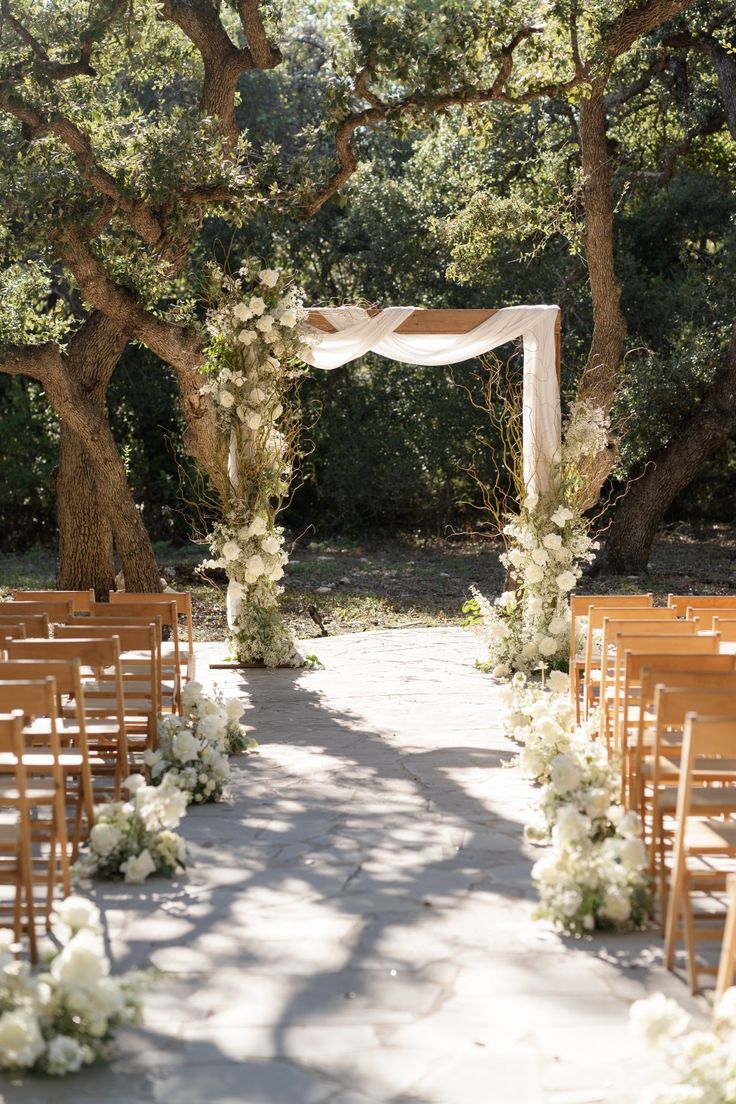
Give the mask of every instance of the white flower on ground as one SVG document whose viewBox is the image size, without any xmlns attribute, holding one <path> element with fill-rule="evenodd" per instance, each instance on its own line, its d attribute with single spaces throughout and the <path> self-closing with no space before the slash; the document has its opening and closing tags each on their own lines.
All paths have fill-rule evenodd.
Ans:
<svg viewBox="0 0 736 1104">
<path fill-rule="evenodd" d="M 259 279 L 263 285 L 269 288 L 273 288 L 279 280 L 280 271 L 276 269 L 264 269 L 259 271 Z"/>
<path fill-rule="evenodd" d="M 622 923 L 629 919 L 631 912 L 631 901 L 628 893 L 614 886 L 609 886 L 606 891 L 603 904 L 599 911 L 599 915 L 616 923 Z"/>
<path fill-rule="evenodd" d="M 560 591 L 565 592 L 572 590 L 576 583 L 576 577 L 574 573 L 570 571 L 565 571 L 556 576 L 556 583 Z"/>
<path fill-rule="evenodd" d="M 536 643 L 533 641 L 529 641 L 522 649 L 522 655 L 524 658 L 531 659 L 535 658 L 538 654 L 538 649 Z"/>
<path fill-rule="evenodd" d="M 54 920 L 65 925 L 74 932 L 84 929 L 99 930 L 100 913 L 98 907 L 89 899 L 76 895 L 72 895 L 61 901 L 56 903 L 53 908 Z"/>
<path fill-rule="evenodd" d="M 131 796 L 134 796 L 138 789 L 139 789 L 146 784 L 146 779 L 141 773 L 133 773 L 126 778 L 123 784 Z"/>
<path fill-rule="evenodd" d="M 579 766 L 574 757 L 568 754 L 560 754 L 552 761 L 550 773 L 551 782 L 555 790 L 562 794 L 574 790 L 579 786 L 581 778 Z"/>
<path fill-rule="evenodd" d="M 232 561 L 237 560 L 241 553 L 241 550 L 239 546 L 236 542 L 231 540 L 226 542 L 222 547 L 222 556 L 227 561 Z"/>
<path fill-rule="evenodd" d="M 100 936 L 86 928 L 73 936 L 51 964 L 50 973 L 61 989 L 70 992 L 78 990 L 92 990 L 109 972 L 110 966 Z"/>
<path fill-rule="evenodd" d="M 196 760 L 201 749 L 201 742 L 195 737 L 191 731 L 184 729 L 176 733 L 172 741 L 172 751 L 176 759 L 184 763 Z"/>
<path fill-rule="evenodd" d="M 60 1034 L 52 1038 L 47 1047 L 46 1054 L 46 1065 L 50 1074 L 58 1076 L 62 1076 L 71 1073 L 77 1072 L 85 1062 L 86 1054 L 85 1048 L 72 1036 Z"/>
<path fill-rule="evenodd" d="M 736 1028 L 736 987 L 732 987 L 725 991 L 725 992 L 716 1006 L 714 1012 L 714 1017 L 717 1024 L 722 1024 L 732 1028 Z"/>
<path fill-rule="evenodd" d="M 553 840 L 563 847 L 587 838 L 590 831 L 590 820 L 578 811 L 574 805 L 564 805 L 559 809 L 553 832 Z"/>
<path fill-rule="evenodd" d="M 263 298 L 254 296 L 249 300 L 248 307 L 253 315 L 259 316 L 262 315 L 266 308 L 266 304 Z"/>
<path fill-rule="evenodd" d="M 593 820 L 604 817 L 607 812 L 610 802 L 610 794 L 607 789 L 600 787 L 589 790 L 584 796 L 584 807 L 586 815 Z"/>
<path fill-rule="evenodd" d="M 677 1002 L 660 992 L 646 999 L 633 1002 L 630 1011 L 630 1022 L 632 1029 L 652 1047 L 659 1047 L 684 1033 L 689 1026 L 690 1018 Z"/>
<path fill-rule="evenodd" d="M 119 829 L 113 825 L 102 822 L 94 825 L 90 833 L 90 844 L 93 850 L 103 858 L 107 857 L 117 847 L 121 840 L 122 834 Z"/>
<path fill-rule="evenodd" d="M 0 1066 L 7 1068 L 30 1068 L 44 1051 L 45 1046 L 37 1019 L 29 1009 L 17 1008 L 6 1012 L 0 1016 Z"/>
<path fill-rule="evenodd" d="M 507 678 L 510 673 L 510 667 L 505 663 L 503 664 L 499 664 L 494 667 L 491 673 L 494 678 Z"/>
<path fill-rule="evenodd" d="M 207 741 L 220 741 L 224 738 L 226 730 L 226 718 L 213 714 L 203 717 L 200 721 L 198 727 L 199 734 Z"/>
<path fill-rule="evenodd" d="M 140 852 L 138 856 L 130 858 L 121 864 L 120 870 L 124 873 L 124 878 L 127 883 L 134 884 L 142 884 L 147 878 L 152 873 L 156 871 L 156 865 L 151 856 L 150 851 L 146 848 Z"/>
<path fill-rule="evenodd" d="M 191 679 L 184 687 L 181 694 L 181 699 L 183 707 L 187 710 L 195 706 L 202 695 L 203 688 L 201 683 Z"/>
<path fill-rule="evenodd" d="M 550 691 L 554 694 L 561 693 L 569 693 L 569 677 L 564 671 L 552 671 L 548 678 L 548 683 Z"/>
<path fill-rule="evenodd" d="M 227 720 L 231 723 L 235 723 L 239 722 L 245 708 L 244 703 L 238 698 L 227 699 L 226 708 Z"/>
</svg>

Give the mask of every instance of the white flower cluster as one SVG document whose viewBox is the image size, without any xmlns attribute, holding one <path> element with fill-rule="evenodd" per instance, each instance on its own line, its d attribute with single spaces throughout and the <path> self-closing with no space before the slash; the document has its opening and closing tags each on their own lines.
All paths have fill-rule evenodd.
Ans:
<svg viewBox="0 0 736 1104">
<path fill-rule="evenodd" d="M 124 782 L 132 800 L 106 803 L 95 807 L 95 823 L 90 833 L 89 850 L 75 864 L 75 877 L 81 880 L 97 877 L 112 879 L 123 877 L 126 882 L 140 884 L 151 874 L 171 875 L 183 868 L 186 854 L 184 840 L 175 831 L 186 811 L 188 799 L 174 781 L 165 778 L 159 786 L 147 785 L 142 775 L 133 774 Z"/>
<path fill-rule="evenodd" d="M 83 897 L 70 897 L 54 907 L 54 933 L 65 945 L 50 961 L 45 972 L 34 974 L 27 963 L 14 959 L 13 931 L 0 929 L 0 1069 L 12 1072 L 25 1070 L 57 1076 L 73 1073 L 106 1054 L 115 1030 L 119 1025 L 138 1022 L 140 1015 L 139 984 L 136 979 L 115 979 L 110 976 L 110 962 L 105 952 L 101 931 L 99 911 L 93 903 Z"/>
<path fill-rule="evenodd" d="M 217 406 L 224 453 L 228 455 L 230 500 L 210 539 L 214 558 L 203 566 L 224 568 L 228 576 L 228 620 L 237 656 L 243 662 L 263 662 L 268 666 L 299 666 L 302 662 L 294 640 L 284 625 L 278 607 L 279 584 L 287 561 L 283 530 L 276 522 L 279 504 L 288 491 L 292 473 L 292 447 L 286 414 L 288 385 L 306 370 L 302 359 L 308 355 L 307 318 L 301 291 L 290 285 L 282 271 L 245 264 L 236 277 L 223 279 L 223 303 L 207 317 L 211 338 L 204 372 L 209 378 L 202 390 L 210 394 Z"/>
<path fill-rule="evenodd" d="M 609 424 L 603 412 L 587 403 L 574 403 L 566 421 L 560 458 L 553 473 L 553 490 L 541 498 L 535 494 L 528 494 L 518 514 L 511 517 L 503 530 L 508 549 L 500 558 L 516 588 L 506 591 L 493 604 L 473 589 L 473 599 L 464 608 L 469 617 L 466 623 L 474 629 L 488 650 L 488 657 L 482 667 L 498 677 L 505 677 L 513 671 L 529 672 L 540 665 L 565 668 L 568 660 L 570 627 L 569 594 L 576 586 L 584 564 L 591 561 L 598 546 L 588 535 L 587 524 L 579 509 L 580 488 L 576 473 L 582 446 L 600 451 L 602 426 Z"/>
<path fill-rule="evenodd" d="M 674 1083 L 649 1089 L 642 1099 L 642 1104 L 725 1104 L 736 1099 L 736 987 L 727 990 L 714 1009 L 711 1030 L 690 1030 L 690 1016 L 673 1000 L 660 993 L 634 1003 L 630 1011 L 631 1026 L 650 1046 L 664 1052 Z"/>
<path fill-rule="evenodd" d="M 157 751 L 148 750 L 143 757 L 150 771 L 152 781 L 157 784 L 165 780 L 181 789 L 189 802 L 200 803 L 219 801 L 230 773 L 228 756 L 256 745 L 239 722 L 243 709 L 243 703 L 237 697 L 224 702 L 204 695 L 200 682 L 190 681 L 182 691 L 182 715 L 170 715 L 159 719 Z"/>
<path fill-rule="evenodd" d="M 575 728 L 567 675 L 552 671 L 548 690 L 540 684 L 529 684 L 523 674 L 517 673 L 503 692 L 504 732 L 524 745 L 516 763 L 542 786 L 536 817 L 527 827 L 526 838 L 528 842 L 549 843 L 549 853 L 535 864 L 532 874 L 540 896 L 538 915 L 575 934 L 601 927 L 640 926 L 651 911 L 647 859 L 638 815 L 624 812 L 619 800 L 619 775 L 602 745 L 591 737 L 596 726 L 592 723 Z"/>
</svg>

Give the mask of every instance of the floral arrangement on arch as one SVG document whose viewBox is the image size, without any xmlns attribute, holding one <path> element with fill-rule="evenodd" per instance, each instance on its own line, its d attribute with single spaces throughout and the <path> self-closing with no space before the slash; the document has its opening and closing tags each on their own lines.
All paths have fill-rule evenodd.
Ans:
<svg viewBox="0 0 736 1104">
<path fill-rule="evenodd" d="M 572 404 L 564 426 L 560 456 L 552 474 L 552 489 L 544 495 L 527 494 L 518 513 L 509 517 L 502 531 L 508 547 L 500 558 L 514 586 L 492 602 L 474 588 L 473 597 L 464 608 L 470 625 L 486 646 L 488 654 L 481 666 L 501 679 L 516 671 L 529 672 L 541 663 L 565 671 L 568 662 L 570 621 L 569 594 L 575 588 L 584 564 L 591 562 L 598 544 L 590 538 L 582 509 L 586 489 L 581 474 L 581 462 L 600 452 L 608 442 L 609 419 L 601 409 L 585 401 Z"/>
<path fill-rule="evenodd" d="M 152 782 L 157 785 L 165 781 L 178 787 L 186 796 L 187 802 L 198 804 L 221 800 L 224 785 L 230 777 L 229 756 L 257 746 L 256 742 L 239 722 L 243 709 L 242 702 L 237 697 L 224 702 L 203 694 L 201 683 L 190 681 L 182 690 L 181 698 L 183 713 L 179 715 L 168 715 L 159 719 L 157 749 L 145 751 L 144 760 L 150 772 Z"/>
<path fill-rule="evenodd" d="M 54 905 L 53 932 L 63 946 L 48 962 L 46 970 L 34 974 L 29 964 L 14 958 L 13 931 L 0 929 L 0 1069 L 13 1073 L 24 1071 L 59 1076 L 75 1073 L 84 1066 L 108 1055 L 116 1028 L 124 1024 L 137 1024 L 140 1020 L 140 980 L 134 976 L 117 979 L 110 976 L 110 960 L 105 952 L 98 909 L 90 900 L 74 896 Z"/>
<path fill-rule="evenodd" d="M 74 877 L 83 882 L 95 877 L 103 879 L 124 879 L 127 883 L 141 884 L 153 873 L 171 877 L 185 866 L 186 848 L 183 838 L 175 831 L 185 813 L 189 798 L 173 779 L 164 778 L 159 786 L 147 785 L 143 775 L 133 773 L 124 783 L 130 795 L 130 801 L 115 801 L 95 806 L 95 823 L 91 830 L 88 850 L 75 862 Z"/>
<path fill-rule="evenodd" d="M 235 276 L 218 274 L 218 304 L 207 314 L 208 354 L 201 370 L 208 379 L 202 390 L 210 394 L 216 406 L 219 430 L 223 439 L 223 454 L 228 456 L 228 489 L 222 518 L 209 536 L 213 557 L 206 565 L 223 568 L 228 574 L 228 619 L 232 648 L 240 662 L 275 666 L 300 666 L 304 662 L 278 608 L 279 584 L 288 558 L 278 516 L 292 478 L 299 423 L 289 399 L 296 381 L 306 372 L 303 356 L 308 355 L 307 318 L 302 292 L 278 269 L 261 268 L 256 260 L 246 262 Z"/>
<path fill-rule="evenodd" d="M 601 743 L 593 738 L 594 720 L 575 728 L 567 675 L 554 670 L 547 685 L 530 682 L 519 672 L 502 691 L 504 732 L 523 745 L 516 762 L 541 788 L 535 819 L 524 829 L 527 842 L 548 846 L 548 853 L 537 861 L 531 873 L 541 899 L 536 914 L 568 932 L 579 934 L 602 928 L 624 929 L 642 926 L 651 914 L 652 904 L 647 858 L 639 815 L 624 810 L 620 802 L 620 774 Z"/>
<path fill-rule="evenodd" d="M 690 1030 L 690 1016 L 677 1002 L 660 992 L 648 998 L 634 1002 L 630 1010 L 630 1023 L 635 1032 L 651 1047 L 664 1054 L 673 1082 L 667 1085 L 653 1087 L 645 1093 L 641 1104 L 727 1104 L 736 1098 L 736 988 L 729 988 L 714 1007 L 711 1027 L 704 1030 Z"/>
</svg>

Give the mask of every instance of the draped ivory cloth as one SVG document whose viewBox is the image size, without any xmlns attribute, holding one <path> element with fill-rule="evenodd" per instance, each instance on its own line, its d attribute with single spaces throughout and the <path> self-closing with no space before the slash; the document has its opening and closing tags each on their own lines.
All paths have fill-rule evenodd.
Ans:
<svg viewBox="0 0 736 1104">
<path fill-rule="evenodd" d="M 558 307 L 545 305 L 502 308 L 466 334 L 400 334 L 395 331 L 414 311 L 414 307 L 389 307 L 372 318 L 365 309 L 355 307 L 316 308 L 335 327 L 336 333 L 316 332 L 317 336 L 310 336 L 311 355 L 304 358 L 315 367 L 330 371 L 371 351 L 401 363 L 441 366 L 472 359 L 519 337 L 523 340 L 524 360 L 523 383 L 523 455 L 525 484 L 529 493 L 540 493 L 549 489 L 551 470 L 559 452 L 561 425 L 559 386 L 556 369 L 555 325 Z"/>
</svg>

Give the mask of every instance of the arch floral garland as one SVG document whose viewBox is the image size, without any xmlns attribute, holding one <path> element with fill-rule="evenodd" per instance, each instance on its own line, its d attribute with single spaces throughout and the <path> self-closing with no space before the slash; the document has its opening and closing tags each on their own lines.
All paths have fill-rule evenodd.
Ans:
<svg viewBox="0 0 736 1104">
<path fill-rule="evenodd" d="M 309 353 L 307 317 L 302 292 L 278 269 L 261 268 L 258 261 L 250 260 L 233 276 L 222 276 L 220 300 L 207 316 L 208 352 L 202 371 L 208 379 L 202 390 L 210 394 L 216 406 L 218 426 L 228 460 L 228 482 L 221 518 L 209 537 L 213 556 L 205 565 L 223 568 L 228 576 L 227 605 L 231 647 L 240 662 L 270 667 L 303 665 L 303 659 L 279 609 L 280 583 L 288 557 L 278 516 L 292 478 L 298 422 L 289 401 L 295 381 L 307 371 L 302 358 Z"/>
</svg>

